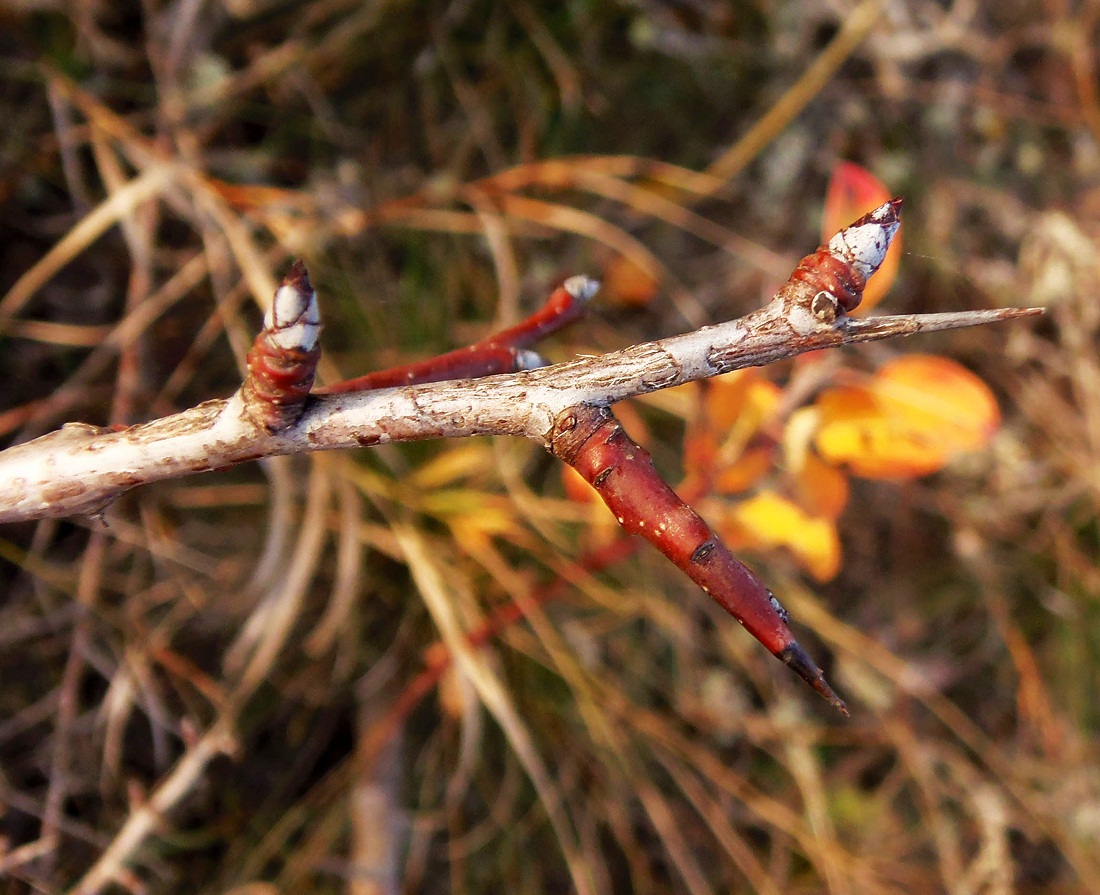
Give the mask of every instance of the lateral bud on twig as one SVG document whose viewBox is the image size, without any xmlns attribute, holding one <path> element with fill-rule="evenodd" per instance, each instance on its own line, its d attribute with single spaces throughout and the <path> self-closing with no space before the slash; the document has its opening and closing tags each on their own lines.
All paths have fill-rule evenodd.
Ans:
<svg viewBox="0 0 1100 895">
<path fill-rule="evenodd" d="M 321 325 L 317 298 L 302 261 L 298 259 L 291 268 L 276 291 L 270 308 L 265 316 L 263 329 L 257 337 L 247 357 L 248 375 L 241 391 L 245 411 L 253 421 L 271 433 L 282 431 L 293 425 L 301 415 L 313 384 L 320 353 L 319 340 Z"/>
<path fill-rule="evenodd" d="M 790 279 L 791 285 L 802 282 L 815 289 L 811 307 L 816 317 L 826 317 L 826 305 L 833 304 L 840 313 L 851 312 L 859 305 L 868 279 L 878 270 L 900 225 L 901 198 L 895 198 L 880 206 L 837 233 L 824 245 L 800 261 Z"/>
</svg>

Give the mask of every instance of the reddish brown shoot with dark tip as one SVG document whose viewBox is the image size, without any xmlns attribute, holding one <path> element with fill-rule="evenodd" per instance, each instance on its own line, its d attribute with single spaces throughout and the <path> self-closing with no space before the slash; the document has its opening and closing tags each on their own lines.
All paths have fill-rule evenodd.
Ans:
<svg viewBox="0 0 1100 895">
<path fill-rule="evenodd" d="M 648 540 L 771 651 L 844 715 L 848 710 L 795 639 L 787 623 L 788 616 L 773 595 L 752 571 L 735 558 L 700 516 L 687 506 L 657 472 L 647 451 L 629 438 L 609 409 L 584 405 L 565 412 L 555 426 L 550 449 L 557 457 L 575 468 L 597 491 L 625 531 Z"/>
<path fill-rule="evenodd" d="M 648 453 L 627 436 L 609 409 L 582 403 L 559 414 L 549 440 L 550 452 L 571 466 L 597 491 L 627 533 L 641 536 L 654 545 L 767 648 L 845 716 L 848 710 L 788 627 L 789 616 L 756 575 L 733 556 L 703 519 L 676 494 L 656 470 Z M 412 365 L 374 373 L 317 391 L 324 394 L 500 372 L 518 367 L 524 348 L 581 316 L 596 284 L 578 277 L 556 290 L 543 308 L 516 326 L 464 349 Z M 861 301 L 866 281 L 879 268 L 899 223 L 901 200 L 897 198 L 859 219 L 799 263 L 785 289 L 792 300 L 831 301 L 841 314 L 853 310 Z"/>
<path fill-rule="evenodd" d="M 315 394 L 334 394 L 464 378 L 476 378 L 499 373 L 514 372 L 531 367 L 531 355 L 525 349 L 579 319 L 586 311 L 589 297 L 595 286 L 593 281 L 578 278 L 566 282 L 574 287 L 573 292 L 563 284 L 556 289 L 541 308 L 515 326 L 492 335 L 469 346 L 428 359 L 378 371 L 313 390 Z M 575 284 L 582 280 L 579 290 Z"/>
</svg>

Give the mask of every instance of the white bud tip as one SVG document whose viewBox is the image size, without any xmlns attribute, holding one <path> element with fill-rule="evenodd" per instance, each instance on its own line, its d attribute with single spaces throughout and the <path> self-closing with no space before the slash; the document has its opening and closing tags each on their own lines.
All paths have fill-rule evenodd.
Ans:
<svg viewBox="0 0 1100 895">
<path fill-rule="evenodd" d="M 546 366 L 548 362 L 537 352 L 525 349 L 519 349 L 516 353 L 516 360 L 515 365 L 517 371 L 532 370 Z"/>
<path fill-rule="evenodd" d="M 893 199 L 861 218 L 832 237 L 828 244 L 829 251 L 834 255 L 850 263 L 866 281 L 881 265 L 892 240 L 900 225 L 901 199 Z"/>
<path fill-rule="evenodd" d="M 318 341 L 321 329 L 319 309 L 315 293 L 304 274 L 304 268 L 299 274 L 296 268 L 275 292 L 273 302 L 264 319 L 264 329 L 271 331 L 271 337 L 281 348 L 312 350 Z"/>
<path fill-rule="evenodd" d="M 563 288 L 576 300 L 582 302 L 588 302 L 596 295 L 601 286 L 600 282 L 584 275 L 578 275 L 566 279 L 563 284 Z"/>
</svg>

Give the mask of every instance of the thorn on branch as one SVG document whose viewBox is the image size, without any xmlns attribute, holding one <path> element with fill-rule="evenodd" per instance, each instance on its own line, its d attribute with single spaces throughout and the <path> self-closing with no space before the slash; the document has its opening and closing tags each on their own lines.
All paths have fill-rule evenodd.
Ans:
<svg viewBox="0 0 1100 895">
<path fill-rule="evenodd" d="M 320 355 L 319 338 L 321 330 L 320 315 L 316 295 L 302 261 L 298 259 L 287 273 L 274 296 L 272 305 L 265 317 L 263 329 L 256 338 L 247 358 L 248 375 L 241 390 L 246 413 L 256 423 L 272 433 L 287 429 L 300 417 L 311 389 Z"/>
<path fill-rule="evenodd" d="M 0 523 L 96 511 L 128 488 L 280 454 L 429 438 L 523 434 L 546 445 L 592 484 L 628 531 L 647 538 L 839 711 L 845 707 L 789 631 L 787 615 L 756 576 L 730 554 L 702 519 L 684 504 L 656 472 L 647 453 L 624 434 L 606 407 L 626 398 L 736 369 L 766 364 L 811 350 L 923 332 L 983 324 L 1041 313 L 1033 308 L 853 319 L 844 315 L 859 303 L 867 279 L 877 270 L 898 227 L 901 201 L 896 198 L 855 222 L 805 259 L 770 304 L 748 317 L 595 358 L 584 358 L 517 376 L 482 383 L 479 378 L 504 369 L 527 370 L 544 363 L 528 346 L 581 316 L 599 286 L 587 277 L 572 277 L 551 294 L 544 306 L 518 325 L 451 354 L 311 392 L 355 391 L 416 383 L 435 383 L 358 398 L 309 398 L 319 355 L 320 315 L 304 266 L 297 262 L 285 277 L 248 358 L 249 373 L 238 395 L 118 432 L 61 431 L 0 452 Z M 479 381 L 436 382 L 461 377 Z"/>
<path fill-rule="evenodd" d="M 581 404 L 559 415 L 551 435 L 550 450 L 555 456 L 572 466 L 599 494 L 626 532 L 646 538 L 767 648 L 842 713 L 849 714 L 842 700 L 833 692 L 820 671 L 797 642 L 787 623 L 789 615 L 754 573 L 734 557 L 704 520 L 682 501 L 654 467 L 650 454 L 627 435 L 609 409 Z"/>
</svg>

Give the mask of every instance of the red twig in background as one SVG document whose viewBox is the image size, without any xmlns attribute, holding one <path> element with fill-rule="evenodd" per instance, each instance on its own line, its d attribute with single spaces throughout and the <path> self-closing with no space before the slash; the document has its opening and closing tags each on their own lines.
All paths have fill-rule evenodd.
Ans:
<svg viewBox="0 0 1100 895">
<path fill-rule="evenodd" d="M 398 386 L 470 378 L 537 368 L 543 365 L 541 357 L 535 352 L 503 346 L 483 346 L 476 344 L 427 359 L 371 372 L 358 377 L 326 386 L 320 386 L 312 391 L 316 396 L 373 390 Z"/>
<path fill-rule="evenodd" d="M 567 280 L 552 293 L 543 307 L 515 326 L 497 333 L 466 347 L 425 360 L 372 372 L 359 377 L 315 389 L 314 394 L 334 394 L 453 379 L 474 378 L 501 373 L 532 369 L 543 365 L 544 361 L 537 353 L 525 349 L 582 317 L 599 287 L 598 282 L 583 276 L 576 276 Z"/>
<path fill-rule="evenodd" d="M 564 281 L 549 297 L 543 307 L 515 326 L 495 334 L 476 344 L 483 345 L 487 344 L 517 347 L 528 347 L 577 320 L 587 312 L 589 304 L 599 289 L 599 282 L 585 276 L 574 276 Z"/>
</svg>

